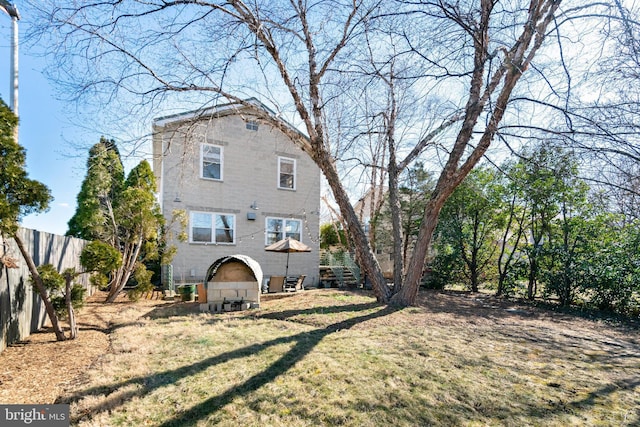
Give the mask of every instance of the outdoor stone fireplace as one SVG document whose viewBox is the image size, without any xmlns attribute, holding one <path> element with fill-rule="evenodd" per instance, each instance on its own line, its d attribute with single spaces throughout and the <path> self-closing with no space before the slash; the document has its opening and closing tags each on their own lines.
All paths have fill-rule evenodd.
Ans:
<svg viewBox="0 0 640 427">
<path fill-rule="evenodd" d="M 207 300 L 200 303 L 200 312 L 217 312 L 243 310 L 251 308 L 258 308 L 260 303 L 260 286 L 263 274 L 260 265 L 253 259 L 244 255 L 234 255 L 218 259 L 208 269 L 204 285 L 206 289 Z"/>
</svg>

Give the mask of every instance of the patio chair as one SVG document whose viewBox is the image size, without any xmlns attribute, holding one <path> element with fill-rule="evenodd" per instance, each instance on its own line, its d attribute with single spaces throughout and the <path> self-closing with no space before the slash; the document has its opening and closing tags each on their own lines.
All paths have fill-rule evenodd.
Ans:
<svg viewBox="0 0 640 427">
<path fill-rule="evenodd" d="M 298 278 L 298 279 L 295 286 L 296 290 L 303 290 L 304 288 L 303 283 L 306 277 L 306 275 L 300 275 Z"/>
<path fill-rule="evenodd" d="M 269 293 L 279 292 L 283 292 L 284 287 L 285 277 L 283 276 L 271 276 L 271 277 L 269 281 Z"/>
<path fill-rule="evenodd" d="M 304 280 L 306 277 L 306 275 L 300 275 L 300 276 L 296 278 L 293 280 L 288 280 L 285 284 L 284 291 L 287 291 L 294 292 L 298 290 L 302 290 L 303 288 L 303 284 Z"/>
</svg>

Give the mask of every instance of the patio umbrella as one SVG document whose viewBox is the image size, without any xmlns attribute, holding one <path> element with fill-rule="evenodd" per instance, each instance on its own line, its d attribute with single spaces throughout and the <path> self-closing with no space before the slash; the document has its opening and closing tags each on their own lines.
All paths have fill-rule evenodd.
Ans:
<svg viewBox="0 0 640 427">
<path fill-rule="evenodd" d="M 293 252 L 310 252 L 311 248 L 299 241 L 290 237 L 287 237 L 268 246 L 264 249 L 267 251 L 287 253 L 287 257 L 285 275 L 285 280 L 288 274 L 289 254 Z"/>
</svg>

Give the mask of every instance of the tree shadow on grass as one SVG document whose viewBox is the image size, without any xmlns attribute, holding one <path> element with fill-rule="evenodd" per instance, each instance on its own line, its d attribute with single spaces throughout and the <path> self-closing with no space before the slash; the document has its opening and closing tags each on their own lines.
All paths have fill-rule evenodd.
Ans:
<svg viewBox="0 0 640 427">
<path fill-rule="evenodd" d="M 360 312 L 368 310 L 372 310 L 381 307 L 380 303 L 374 301 L 369 303 L 355 303 L 343 305 L 338 305 L 316 306 L 309 308 L 286 310 L 279 310 L 274 312 L 258 313 L 257 312 L 256 317 L 277 320 L 286 320 L 286 319 L 302 315 L 317 314 L 334 314 L 348 312 Z M 399 307 L 395 311 L 403 308 Z"/>
<path fill-rule="evenodd" d="M 336 312 L 370 310 L 367 314 L 339 321 L 318 329 L 247 346 L 199 361 L 190 365 L 171 370 L 160 372 L 151 376 L 141 376 L 107 386 L 100 386 L 81 391 L 57 403 L 75 403 L 89 396 L 112 395 L 106 399 L 102 399 L 78 417 L 72 417 L 71 422 L 76 423 L 87 417 L 91 417 L 100 412 L 114 409 L 133 398 L 145 396 L 157 389 L 178 381 L 185 377 L 196 374 L 213 366 L 261 352 L 269 347 L 289 343 L 294 343 L 293 347 L 267 368 L 251 377 L 242 384 L 234 386 L 223 393 L 205 400 L 173 418 L 164 422 L 159 426 L 176 426 L 191 425 L 217 411 L 236 398 L 243 396 L 273 381 L 279 376 L 285 373 L 314 349 L 328 334 L 351 328 L 357 324 L 392 314 L 397 308 L 372 304 L 356 304 L 330 308 Z M 309 310 L 292 310 L 282 314 L 286 317 Z M 118 392 L 131 386 L 138 386 L 129 391 Z M 379 310 L 371 311 L 377 306 Z"/>
<path fill-rule="evenodd" d="M 282 344 L 293 344 L 289 350 L 269 366 L 246 380 L 202 401 L 164 421 L 160 426 L 174 426 L 193 425 L 208 418 L 236 399 L 248 396 L 255 390 L 264 387 L 289 371 L 308 354 L 327 336 L 339 330 L 347 330 L 364 322 L 392 314 L 399 309 L 392 307 L 385 307 L 374 302 L 261 312 L 229 313 L 234 316 L 254 316 L 258 318 L 285 321 L 292 321 L 315 326 L 314 330 L 250 345 L 220 354 L 177 369 L 167 370 L 143 377 L 142 376 L 105 386 L 90 388 L 70 397 L 68 402 L 76 402 L 91 396 L 107 396 L 72 421 L 77 422 L 85 417 L 91 417 L 101 412 L 116 409 L 132 398 L 142 398 L 157 390 L 199 373 L 211 367 L 250 356 Z M 541 419 L 598 405 L 599 399 L 612 394 L 621 388 L 630 389 L 637 387 L 637 378 L 628 378 L 612 387 L 605 386 L 594 391 L 586 398 L 553 402 L 529 402 L 518 408 L 500 405 L 492 410 L 464 407 L 460 409 L 460 423 L 481 415 L 495 420 L 510 416 L 516 417 L 527 413 L 530 419 Z M 197 305 L 178 304 L 160 307 L 145 316 L 152 319 L 168 318 L 197 312 Z M 561 350 L 556 340 L 546 334 L 541 337 L 531 335 L 529 338 L 543 348 Z M 428 399 L 417 404 L 416 411 L 422 412 L 429 408 L 439 412 L 439 405 Z M 430 424 L 438 420 L 427 412 L 414 419 Z M 471 315 L 475 300 L 463 313 Z M 211 322 L 217 322 L 226 317 L 211 316 Z M 331 320 L 341 313 L 343 318 L 337 321 Z M 637 421 L 639 414 L 629 414 Z M 604 354 L 598 357 L 605 358 L 612 355 Z M 441 302 L 434 307 L 442 309 Z"/>
</svg>

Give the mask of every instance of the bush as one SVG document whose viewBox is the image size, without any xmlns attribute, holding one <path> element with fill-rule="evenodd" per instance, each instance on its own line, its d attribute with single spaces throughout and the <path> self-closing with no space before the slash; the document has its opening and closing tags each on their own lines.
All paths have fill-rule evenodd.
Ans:
<svg viewBox="0 0 640 427">
<path fill-rule="evenodd" d="M 71 290 L 71 295 L 72 305 L 74 309 L 81 309 L 84 305 L 84 297 L 86 292 L 85 288 L 78 284 L 74 284 Z M 66 318 L 68 314 L 66 303 L 64 295 L 56 295 L 51 298 L 52 305 L 53 305 L 57 315 L 61 318 Z"/>
<path fill-rule="evenodd" d="M 430 269 L 426 271 L 422 278 L 421 287 L 426 289 L 437 290 L 443 290 L 447 283 L 447 276 L 439 271 Z"/>
</svg>

